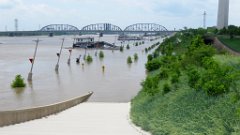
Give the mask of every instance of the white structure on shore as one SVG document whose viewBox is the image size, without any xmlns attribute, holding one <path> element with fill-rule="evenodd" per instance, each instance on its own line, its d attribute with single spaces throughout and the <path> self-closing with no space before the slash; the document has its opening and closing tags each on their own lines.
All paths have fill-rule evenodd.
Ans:
<svg viewBox="0 0 240 135">
<path fill-rule="evenodd" d="M 217 27 L 219 29 L 221 29 L 225 27 L 227 28 L 228 26 L 229 10 L 229 0 L 219 0 L 218 12 Z"/>
</svg>

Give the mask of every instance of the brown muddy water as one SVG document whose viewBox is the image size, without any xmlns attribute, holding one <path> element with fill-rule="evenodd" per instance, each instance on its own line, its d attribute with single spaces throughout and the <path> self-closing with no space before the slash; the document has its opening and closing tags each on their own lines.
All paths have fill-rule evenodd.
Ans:
<svg viewBox="0 0 240 135">
<path fill-rule="evenodd" d="M 108 50 L 103 50 L 105 56 L 102 60 L 95 56 L 95 52 L 100 50 L 87 50 L 87 54 L 90 54 L 93 58 L 93 62 L 90 64 L 85 63 L 82 58 L 80 64 L 76 64 L 75 60 L 80 54 L 84 55 L 86 49 L 73 49 L 70 66 L 66 63 L 69 56 L 68 46 L 72 48 L 73 36 L 65 36 L 65 40 L 64 47 L 60 61 L 60 66 L 58 75 L 55 71 L 55 66 L 57 62 L 57 58 L 56 53 L 60 51 L 61 40 L 62 36 L 49 37 L 45 36 L 41 36 L 37 54 L 33 71 L 33 80 L 31 84 L 26 80 L 31 67 L 29 60 L 33 55 L 35 44 L 33 41 L 38 37 L 0 37 L 0 64 L 0 111 L 5 110 L 18 109 L 27 107 L 31 107 L 49 104 L 65 100 L 82 95 L 90 91 L 95 92 L 89 101 L 92 102 L 128 102 L 139 92 L 141 88 L 140 84 L 144 79 L 146 75 L 144 66 L 147 60 L 147 54 L 143 51 L 145 47 L 147 47 L 161 40 L 151 42 L 146 40 L 144 45 L 136 47 L 130 43 L 131 49 L 129 50 L 124 49 L 124 52 Z M 20 74 L 24 77 L 27 84 L 26 88 L 22 89 L 11 89 L 11 83 L 17 74 Z M 116 36 L 112 35 L 109 35 L 99 39 L 112 43 L 116 41 L 117 46 L 118 45 L 122 44 L 116 40 Z M 128 65 L 126 61 L 128 56 L 133 56 L 136 52 L 139 57 L 138 61 Z M 102 66 L 105 66 L 105 72 L 102 71 Z M 95 40 L 99 40 L 97 36 L 95 36 Z M 81 66 L 83 62 L 85 66 Z"/>
</svg>

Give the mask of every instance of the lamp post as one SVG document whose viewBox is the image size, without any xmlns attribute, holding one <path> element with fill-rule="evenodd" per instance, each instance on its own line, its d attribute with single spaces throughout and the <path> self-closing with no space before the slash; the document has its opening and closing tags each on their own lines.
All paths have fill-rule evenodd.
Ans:
<svg viewBox="0 0 240 135">
<path fill-rule="evenodd" d="M 33 73 L 32 74 L 34 63 L 35 63 L 35 59 L 38 47 L 38 45 L 40 41 L 39 39 L 33 41 L 37 43 L 36 44 L 33 58 L 31 58 L 29 59 L 32 65 L 31 66 L 30 73 L 29 71 L 28 77 L 28 81 L 32 81 L 32 77 Z"/>
<path fill-rule="evenodd" d="M 72 52 L 72 49 L 69 49 L 69 54 L 70 52 L 69 56 L 67 64 L 68 62 L 68 65 L 70 65 Z"/>
<path fill-rule="evenodd" d="M 55 71 L 58 71 L 59 67 L 59 63 L 61 55 L 64 42 L 65 38 L 60 39 L 62 40 L 61 48 L 59 53 L 57 53 L 58 59 L 57 63 L 55 67 Z"/>
</svg>

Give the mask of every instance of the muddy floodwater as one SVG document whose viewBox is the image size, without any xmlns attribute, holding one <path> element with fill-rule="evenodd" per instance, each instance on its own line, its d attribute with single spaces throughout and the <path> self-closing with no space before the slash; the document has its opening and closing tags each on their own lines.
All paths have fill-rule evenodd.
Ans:
<svg viewBox="0 0 240 135">
<path fill-rule="evenodd" d="M 31 67 L 31 64 L 29 58 L 33 57 L 35 44 L 33 41 L 38 37 L 0 37 L 0 111 L 5 110 L 18 109 L 27 107 L 31 107 L 50 104 L 76 97 L 85 94 L 90 91 L 94 92 L 89 101 L 92 102 L 128 102 L 138 93 L 141 88 L 140 84 L 144 79 L 146 75 L 145 68 L 145 64 L 147 60 L 147 55 L 143 50 L 153 44 L 161 40 L 151 42 L 145 40 L 145 44 L 137 47 L 130 44 L 130 50 L 124 49 L 124 52 L 108 50 L 103 50 L 105 56 L 102 60 L 95 56 L 96 51 L 99 52 L 99 50 L 87 50 L 86 53 L 91 55 L 94 61 L 90 64 L 85 63 L 82 58 L 79 65 L 74 61 L 80 54 L 84 55 L 86 50 L 82 49 L 73 49 L 70 66 L 67 62 L 69 55 L 68 47 L 72 47 L 73 40 L 73 36 L 65 36 L 64 49 L 63 49 L 60 61 L 59 73 L 55 73 L 55 66 L 57 62 L 57 57 L 56 53 L 60 51 L 61 40 L 62 36 L 49 37 L 45 36 L 41 36 L 37 54 L 33 71 L 33 80 L 31 84 L 26 80 Z M 21 74 L 25 79 L 27 86 L 23 89 L 11 89 L 11 83 L 17 74 Z M 100 39 L 111 43 L 116 42 L 117 46 L 122 44 L 116 40 L 116 36 L 112 35 L 108 35 Z M 130 65 L 127 64 L 127 56 L 133 56 L 135 52 L 139 57 L 138 62 L 134 62 Z M 94 40 L 100 40 L 96 35 Z M 105 66 L 105 71 L 102 70 L 102 66 Z"/>
</svg>

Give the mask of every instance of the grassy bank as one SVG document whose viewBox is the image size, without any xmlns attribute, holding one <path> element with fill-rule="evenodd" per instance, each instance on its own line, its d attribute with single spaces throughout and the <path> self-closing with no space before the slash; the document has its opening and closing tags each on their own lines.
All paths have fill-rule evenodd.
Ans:
<svg viewBox="0 0 240 135">
<path fill-rule="evenodd" d="M 236 52 L 240 52 L 240 38 L 238 37 L 236 37 L 232 39 L 229 38 L 229 36 L 219 36 L 220 41 L 233 50 L 238 51 Z"/>
<path fill-rule="evenodd" d="M 162 44 L 155 52 L 156 53 L 162 54 L 147 62 L 146 67 L 149 72 L 147 78 L 142 84 L 142 89 L 136 97 L 132 101 L 131 118 L 135 124 L 150 132 L 154 135 L 177 135 L 208 134 L 215 135 L 240 134 L 240 109 L 239 78 L 240 58 L 233 56 L 217 54 L 211 46 L 206 46 L 199 37 L 196 38 L 196 33 L 187 32 L 183 33 L 179 33 Z"/>
</svg>

